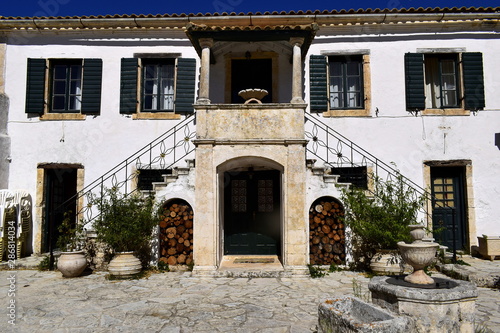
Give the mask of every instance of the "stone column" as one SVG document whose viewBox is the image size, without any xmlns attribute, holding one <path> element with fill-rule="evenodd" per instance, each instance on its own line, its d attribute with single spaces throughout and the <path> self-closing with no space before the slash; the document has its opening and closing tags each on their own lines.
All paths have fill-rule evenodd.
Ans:
<svg viewBox="0 0 500 333">
<path fill-rule="evenodd" d="M 210 104 L 209 93 L 209 87 L 210 77 L 209 73 L 210 69 L 210 49 L 213 45 L 213 39 L 209 38 L 202 38 L 198 40 L 202 49 L 201 61 L 200 78 L 200 88 L 199 95 L 198 99 L 196 103 L 199 104 Z"/>
<path fill-rule="evenodd" d="M 289 40 L 293 47 L 293 61 L 292 84 L 292 97 L 291 104 L 303 104 L 304 102 L 302 95 L 302 64 L 301 47 L 303 43 L 304 39 L 298 37 L 294 37 Z"/>
</svg>

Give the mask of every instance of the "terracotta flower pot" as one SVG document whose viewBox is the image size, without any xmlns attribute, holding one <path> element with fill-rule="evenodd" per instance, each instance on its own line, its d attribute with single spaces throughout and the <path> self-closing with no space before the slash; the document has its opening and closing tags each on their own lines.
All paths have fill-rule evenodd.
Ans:
<svg viewBox="0 0 500 333">
<path fill-rule="evenodd" d="M 131 252 L 118 252 L 115 256 L 110 262 L 108 266 L 108 270 L 111 275 L 118 277 L 130 277 L 141 272 L 142 266 L 140 260 Z"/>
<path fill-rule="evenodd" d="M 75 251 L 71 252 L 62 252 L 58 260 L 57 265 L 58 270 L 62 273 L 63 276 L 68 278 L 80 276 L 83 272 L 87 266 L 87 261 L 84 254 L 84 251 Z"/>
</svg>

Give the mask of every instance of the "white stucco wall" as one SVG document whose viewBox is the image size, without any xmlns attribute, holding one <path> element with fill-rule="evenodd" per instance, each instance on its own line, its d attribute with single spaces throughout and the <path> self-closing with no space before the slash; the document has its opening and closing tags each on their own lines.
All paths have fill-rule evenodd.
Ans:
<svg viewBox="0 0 500 333">
<path fill-rule="evenodd" d="M 385 162 L 395 162 L 400 170 L 418 184 L 424 186 L 423 171 L 423 161 L 438 160 L 471 160 L 473 171 L 473 189 L 477 234 L 499 234 L 500 194 L 498 171 L 500 167 L 500 151 L 494 144 L 494 135 L 500 131 L 500 95 L 495 91 L 500 84 L 497 55 L 500 51 L 500 40 L 497 35 L 486 33 L 463 34 L 451 39 L 449 34 L 423 34 L 379 36 L 338 36 L 326 38 L 320 32 L 317 38 L 309 50 L 309 54 L 323 54 L 334 51 L 369 50 L 371 77 L 371 117 L 361 118 L 346 117 L 326 118 L 321 120 Z M 405 108 L 404 54 L 424 48 L 461 48 L 465 52 L 483 52 L 484 79 L 486 107 L 475 116 L 471 112 L 470 116 L 411 116 Z M 306 102 L 309 94 L 309 82 L 305 79 Z M 308 60 L 306 62 L 306 79 L 308 77 Z M 376 107 L 379 111 L 379 117 L 375 116 Z"/>
<path fill-rule="evenodd" d="M 320 118 L 324 122 L 385 162 L 395 162 L 402 172 L 419 184 L 424 185 L 423 161 L 464 159 L 472 161 L 474 201 L 477 234 L 499 234 L 500 198 L 500 151 L 494 144 L 494 133 L 500 132 L 500 95 L 496 91 L 500 84 L 497 56 L 500 52 L 500 39 L 497 34 L 485 33 L 460 34 L 455 37 L 448 34 L 436 34 L 349 36 L 324 37 L 321 29 L 309 50 L 309 55 L 325 52 L 352 50 L 369 50 L 371 78 L 371 117 Z M 85 167 L 85 184 L 89 183 L 134 152 L 176 124 L 174 120 L 136 120 L 119 114 L 120 72 L 120 58 L 133 57 L 134 53 L 181 53 L 183 57 L 200 59 L 186 38 L 174 33 L 169 40 L 169 34 L 135 37 L 128 34 L 95 33 L 66 36 L 61 32 L 45 38 L 35 36 L 27 40 L 25 44 L 7 44 L 6 51 L 5 91 L 10 100 L 8 128 L 12 143 L 9 185 L 11 189 L 27 189 L 34 195 L 36 191 L 36 168 L 39 163 L 79 163 Z M 468 52 L 483 52 L 486 108 L 475 116 L 412 116 L 405 109 L 404 74 L 404 53 L 415 52 L 420 48 L 461 48 Z M 101 113 L 98 117 L 89 116 L 83 121 L 40 121 L 38 117 L 29 119 L 25 111 L 27 58 L 102 58 L 103 69 Z M 289 102 L 291 95 L 291 66 L 287 55 L 279 58 L 279 102 Z M 224 70 L 225 62 L 221 59 L 211 69 L 211 97 L 214 102 L 223 102 Z M 308 56 L 304 68 L 305 101 L 309 99 Z M 313 184 L 308 192 L 308 201 L 316 199 L 310 193 L 317 186 Z M 318 197 L 328 193 L 321 191 Z M 376 107 L 380 115 L 375 116 Z"/>
</svg>

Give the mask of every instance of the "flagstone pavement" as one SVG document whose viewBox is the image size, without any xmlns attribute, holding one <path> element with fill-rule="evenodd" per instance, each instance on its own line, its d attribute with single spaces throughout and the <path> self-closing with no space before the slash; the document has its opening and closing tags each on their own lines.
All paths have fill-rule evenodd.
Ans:
<svg viewBox="0 0 500 333">
<path fill-rule="evenodd" d="M 369 279 L 360 273 L 350 272 L 336 272 L 322 278 L 229 278 L 193 277 L 190 272 L 173 272 L 153 274 L 144 279 L 111 281 L 106 278 L 106 273 L 99 272 L 73 279 L 63 278 L 59 272 L 39 272 L 35 270 L 19 270 L 13 272 L 4 269 L 0 274 L 0 332 L 192 332 L 259 332 L 266 333 L 297 332 L 316 332 L 318 302 L 324 297 L 348 295 L 367 297 L 369 293 L 367 287 Z M 476 305 L 477 321 L 486 332 L 500 332 L 500 289 L 478 288 L 479 296 Z M 9 324 L 9 314 L 15 314 L 15 325 Z M 355 294 L 352 283 L 357 286 Z"/>
</svg>

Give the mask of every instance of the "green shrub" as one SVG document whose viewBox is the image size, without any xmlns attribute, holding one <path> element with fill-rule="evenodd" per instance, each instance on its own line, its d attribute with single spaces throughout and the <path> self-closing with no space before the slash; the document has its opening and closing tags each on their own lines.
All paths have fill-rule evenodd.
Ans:
<svg viewBox="0 0 500 333">
<path fill-rule="evenodd" d="M 371 259 L 378 250 L 398 250 L 397 242 L 402 241 L 411 242 L 408 225 L 416 224 L 418 211 L 422 209 L 425 202 L 425 197 L 420 195 L 412 188 L 407 185 L 403 176 L 398 174 L 393 180 L 385 181 L 375 177 L 373 183 L 374 191 L 371 193 L 365 190 L 352 187 L 343 191 L 342 198 L 345 208 L 344 222 L 350 229 L 351 235 L 351 249 L 356 269 L 367 269 Z"/>
</svg>

